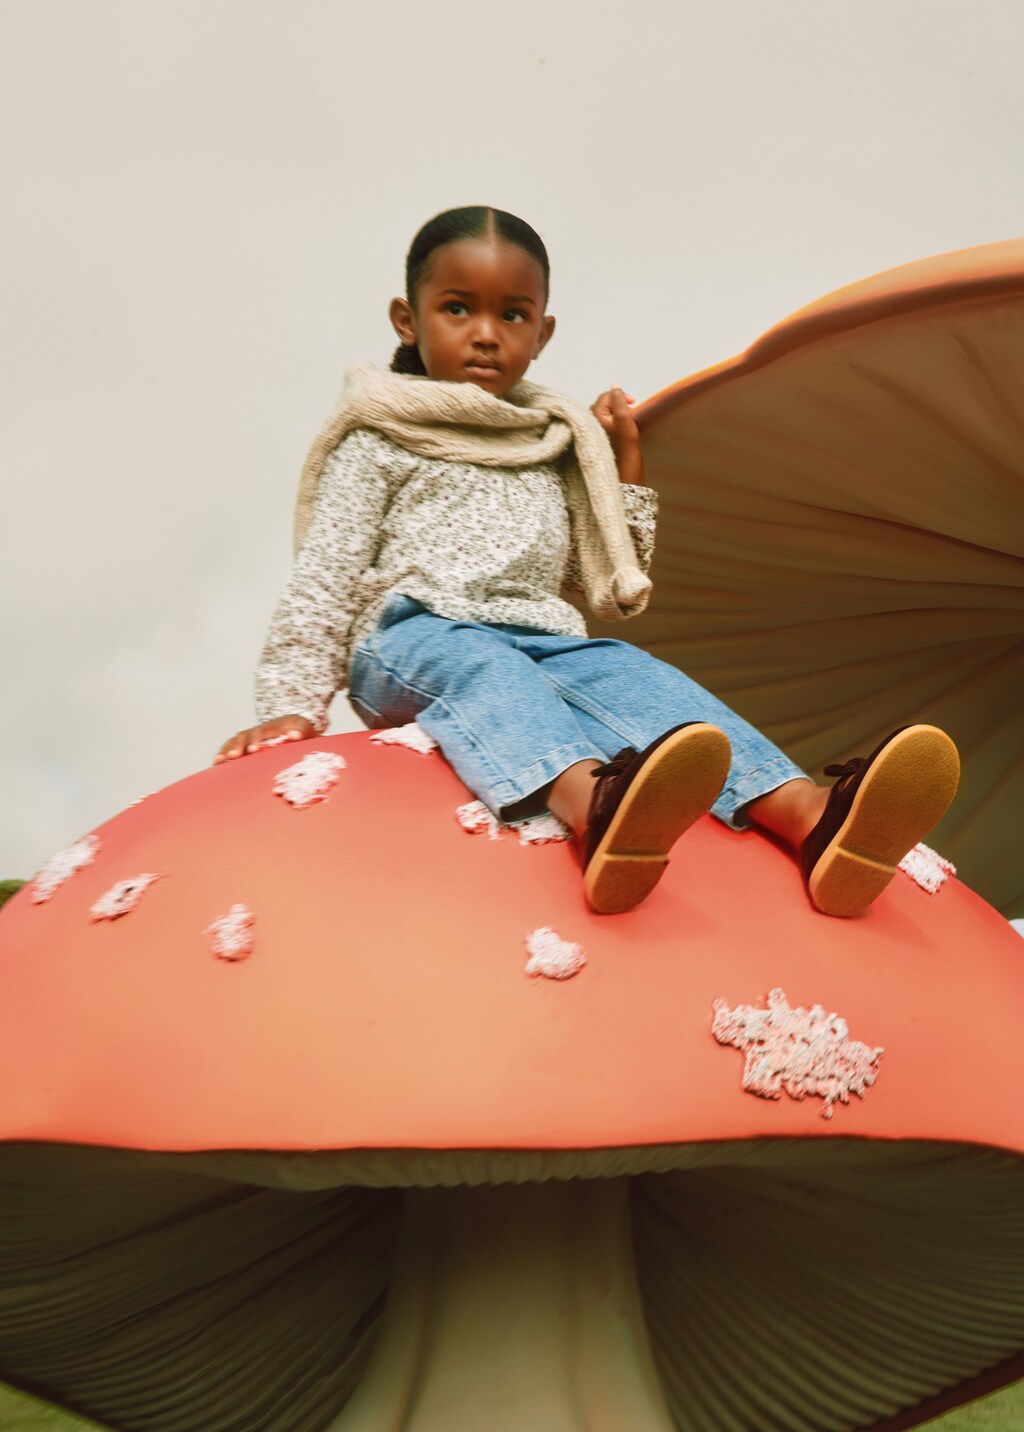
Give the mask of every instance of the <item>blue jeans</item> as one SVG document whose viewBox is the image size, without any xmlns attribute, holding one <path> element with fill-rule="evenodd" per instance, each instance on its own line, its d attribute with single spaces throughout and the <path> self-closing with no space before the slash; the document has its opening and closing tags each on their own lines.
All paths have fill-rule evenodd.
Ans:
<svg viewBox="0 0 1024 1432">
<path fill-rule="evenodd" d="M 705 721 L 722 728 L 733 745 L 728 780 L 711 813 L 736 830 L 744 827 L 743 807 L 790 780 L 808 777 L 762 734 L 683 673 L 626 642 L 548 634 L 532 628 L 454 621 L 434 615 L 412 598 L 392 594 L 373 633 L 354 650 L 349 673 L 349 698 L 360 719 L 374 729 L 416 721 L 434 739 L 461 780 L 496 814 L 534 798 L 567 768 L 582 760 L 606 761 L 626 745 L 641 750 L 666 730 L 687 721 Z"/>
</svg>

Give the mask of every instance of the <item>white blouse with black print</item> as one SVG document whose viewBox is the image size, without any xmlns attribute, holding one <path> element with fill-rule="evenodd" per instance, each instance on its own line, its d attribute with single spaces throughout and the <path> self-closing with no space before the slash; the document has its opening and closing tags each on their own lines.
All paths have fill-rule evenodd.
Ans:
<svg viewBox="0 0 1024 1432">
<path fill-rule="evenodd" d="M 256 674 L 256 717 L 260 723 L 285 715 L 301 715 L 323 732 L 331 699 L 345 685 L 351 650 L 374 629 L 388 596 L 396 592 L 416 600 L 440 617 L 500 625 L 522 625 L 556 634 L 586 636 L 584 619 L 559 593 L 583 594 L 569 515 L 557 466 L 491 467 L 416 456 L 376 431 L 361 428 L 348 434 L 325 463 L 309 531 L 273 615 Z M 641 570 L 648 571 L 653 551 L 657 496 L 649 487 L 622 485 L 625 510 Z"/>
</svg>

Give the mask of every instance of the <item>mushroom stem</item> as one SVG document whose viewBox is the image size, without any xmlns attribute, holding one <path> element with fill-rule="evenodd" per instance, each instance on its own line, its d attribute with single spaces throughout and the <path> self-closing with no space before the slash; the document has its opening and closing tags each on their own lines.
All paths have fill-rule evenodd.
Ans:
<svg viewBox="0 0 1024 1432">
<path fill-rule="evenodd" d="M 634 1269 L 626 1178 L 408 1191 L 386 1311 L 367 1372 L 341 1415 L 329 1427 L 336 1432 L 478 1432 L 483 1425 L 495 1432 L 622 1432 L 675 1432 L 652 1359 Z"/>
</svg>

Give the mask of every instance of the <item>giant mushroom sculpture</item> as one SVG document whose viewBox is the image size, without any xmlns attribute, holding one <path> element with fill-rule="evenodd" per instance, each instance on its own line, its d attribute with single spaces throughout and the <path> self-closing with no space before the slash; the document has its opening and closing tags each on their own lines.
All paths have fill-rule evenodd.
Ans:
<svg viewBox="0 0 1024 1432">
<path fill-rule="evenodd" d="M 0 913 L 2 1109 L 0 1157 L 0 1376 L 128 1432 L 461 1432 L 506 1428 L 525 1432 L 836 1432 L 903 1427 L 1024 1371 L 1024 1052 L 1018 1035 L 1024 980 L 1018 937 L 993 909 L 951 877 L 933 894 L 901 875 L 863 918 L 831 921 L 810 909 L 792 861 L 769 841 L 703 820 L 687 835 L 655 897 L 628 915 L 601 918 L 585 910 L 572 848 L 464 832 L 454 814 L 470 798 L 444 762 L 358 734 L 271 749 L 188 778 L 115 817 Z M 282 773 L 312 754 L 326 798 L 298 807 L 281 794 Z M 526 973 L 528 936 L 538 961 L 565 976 L 576 944 L 587 962 L 567 979 Z M 748 1063 L 726 1040 L 758 1039 Z"/>
</svg>

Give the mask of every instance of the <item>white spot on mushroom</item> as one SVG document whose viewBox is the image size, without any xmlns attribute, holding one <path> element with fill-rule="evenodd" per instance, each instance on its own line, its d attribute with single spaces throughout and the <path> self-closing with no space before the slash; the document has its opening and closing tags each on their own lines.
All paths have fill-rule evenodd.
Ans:
<svg viewBox="0 0 1024 1432">
<path fill-rule="evenodd" d="M 774 989 L 767 995 L 767 1009 L 743 1004 L 731 1010 L 724 999 L 713 1000 L 712 1034 L 718 1042 L 746 1052 L 742 1083 L 743 1089 L 763 1098 L 779 1099 L 783 1090 L 797 1101 L 815 1095 L 826 1100 L 821 1116 L 831 1119 L 835 1102 L 848 1103 L 851 1093 L 862 1097 L 878 1076 L 877 1063 L 885 1050 L 849 1040 L 847 1022 L 835 1013 L 826 1014 L 822 1006 L 791 1008 L 782 989 Z"/>
<path fill-rule="evenodd" d="M 210 936 L 213 953 L 219 958 L 231 962 L 243 960 L 252 952 L 254 915 L 243 902 L 231 905 L 227 914 L 213 921 L 204 933 Z"/>
<path fill-rule="evenodd" d="M 337 781 L 339 772 L 347 765 L 342 756 L 331 752 L 319 751 L 305 756 L 300 760 L 278 772 L 273 785 L 274 793 L 282 796 L 296 808 L 303 808 L 323 800 Z"/>
<path fill-rule="evenodd" d="M 143 894 L 153 882 L 160 878 L 158 874 L 146 873 L 116 883 L 90 907 L 90 913 L 93 920 L 97 921 L 102 919 L 113 920 L 134 910 Z"/>
<path fill-rule="evenodd" d="M 456 818 L 464 830 L 472 834 L 487 833 L 489 839 L 496 840 L 500 838 L 502 824 L 485 805 L 482 801 L 477 800 L 460 806 L 455 810 Z"/>
<path fill-rule="evenodd" d="M 512 823 L 512 828 L 517 830 L 520 844 L 525 845 L 554 843 L 569 841 L 572 832 L 560 819 L 550 812 L 545 812 L 536 816 Z"/>
<path fill-rule="evenodd" d="M 55 891 L 81 869 L 93 862 L 100 848 L 98 836 L 88 835 L 71 846 L 49 858 L 37 873 L 29 890 L 29 896 L 33 903 L 43 903 L 49 900 Z"/>
<path fill-rule="evenodd" d="M 496 840 L 507 830 L 516 831 L 521 845 L 543 844 L 566 841 L 570 838 L 571 832 L 557 817 L 547 812 L 518 821 L 502 822 L 481 801 L 477 800 L 457 807 L 456 817 L 462 827 L 470 833 L 487 833 L 489 839 Z"/>
<path fill-rule="evenodd" d="M 911 850 L 899 863 L 899 868 L 924 890 L 931 894 L 936 894 L 948 876 L 956 874 L 956 868 L 951 862 L 921 842 Z"/>
<path fill-rule="evenodd" d="M 369 738 L 372 744 L 404 746 L 420 754 L 426 755 L 438 749 L 438 744 L 416 721 L 402 726 L 373 731 Z"/>
<path fill-rule="evenodd" d="M 530 958 L 525 967 L 525 973 L 531 976 L 541 975 L 558 980 L 564 980 L 578 973 L 586 963 L 586 956 L 581 945 L 563 940 L 551 927 L 539 927 L 526 936 L 526 945 Z"/>
</svg>

